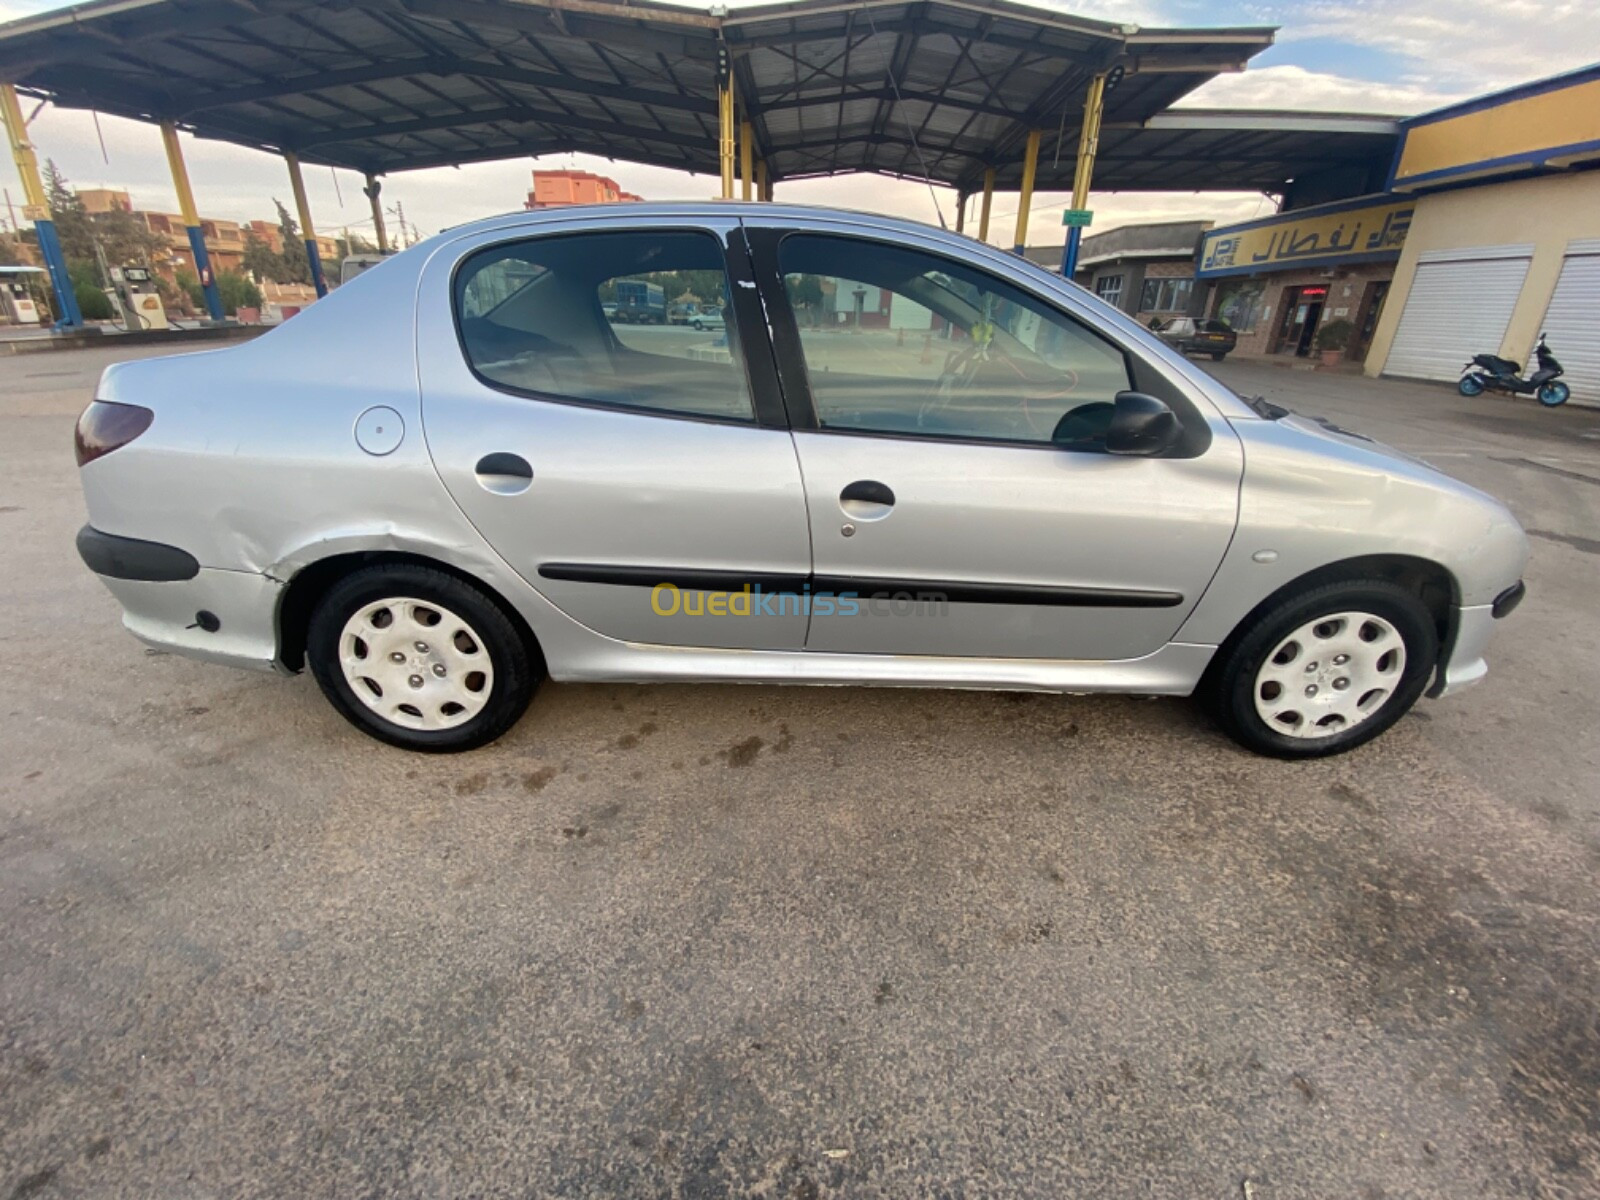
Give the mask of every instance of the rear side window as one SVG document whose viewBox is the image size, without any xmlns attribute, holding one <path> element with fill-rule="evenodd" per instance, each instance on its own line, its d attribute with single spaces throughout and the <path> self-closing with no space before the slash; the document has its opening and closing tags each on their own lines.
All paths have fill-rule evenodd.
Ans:
<svg viewBox="0 0 1600 1200">
<path fill-rule="evenodd" d="M 739 421 L 755 419 L 733 326 L 699 329 L 669 320 L 669 312 L 691 303 L 698 308 L 721 306 L 729 293 L 721 246 L 711 234 L 652 231 L 563 235 L 498 244 L 472 254 L 457 268 L 454 285 L 454 311 L 462 349 L 472 370 L 487 385 L 518 395 L 661 414 Z"/>
</svg>

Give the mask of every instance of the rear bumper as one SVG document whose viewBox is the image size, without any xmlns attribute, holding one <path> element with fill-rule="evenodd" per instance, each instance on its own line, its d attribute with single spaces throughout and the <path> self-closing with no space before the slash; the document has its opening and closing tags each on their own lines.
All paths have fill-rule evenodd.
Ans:
<svg viewBox="0 0 1600 1200">
<path fill-rule="evenodd" d="M 276 670 L 276 612 L 283 584 L 260 573 L 205 568 L 180 548 L 107 534 L 86 526 L 77 537 L 79 553 L 123 607 L 123 626 L 146 644 L 166 651 L 224 665 L 261 670 Z"/>
</svg>

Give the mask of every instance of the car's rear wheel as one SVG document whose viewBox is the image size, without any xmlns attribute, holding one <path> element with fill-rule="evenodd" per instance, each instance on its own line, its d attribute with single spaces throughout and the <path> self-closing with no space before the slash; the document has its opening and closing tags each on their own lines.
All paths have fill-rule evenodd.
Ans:
<svg viewBox="0 0 1600 1200">
<path fill-rule="evenodd" d="M 1214 361 L 1223 361 L 1226 356 L 1226 352 L 1212 352 L 1211 356 Z"/>
<path fill-rule="evenodd" d="M 444 572 L 404 563 L 363 568 L 340 581 L 317 603 L 308 629 L 307 658 L 315 678 L 333 706 L 357 727 L 386 742 L 418 751 L 447 752 L 476 748 L 499 737 L 521 716 L 540 674 L 519 631 L 500 606 L 474 586 Z"/>
<path fill-rule="evenodd" d="M 1236 634 L 1221 650 L 1201 686 L 1201 702 L 1231 737 L 1255 752 L 1286 758 L 1311 758 L 1343 752 L 1379 736 L 1405 714 L 1420 696 L 1437 659 L 1438 643 L 1432 615 L 1415 594 L 1385 580 L 1363 580 L 1322 585 L 1282 601 Z"/>
</svg>

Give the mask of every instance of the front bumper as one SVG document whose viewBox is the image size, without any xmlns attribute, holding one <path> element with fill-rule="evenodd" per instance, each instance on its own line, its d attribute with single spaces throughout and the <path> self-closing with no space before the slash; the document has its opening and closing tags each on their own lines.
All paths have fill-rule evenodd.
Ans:
<svg viewBox="0 0 1600 1200">
<path fill-rule="evenodd" d="M 106 534 L 87 526 L 78 535 L 79 554 L 123 606 L 123 626 L 146 644 L 163 650 L 219 664 L 261 670 L 276 670 L 276 611 L 283 583 L 259 573 L 200 567 L 192 557 L 176 547 Z"/>
<path fill-rule="evenodd" d="M 1480 681 L 1488 673 L 1485 652 L 1495 621 L 1509 615 L 1521 602 L 1526 593 L 1525 585 L 1521 580 L 1503 592 L 1490 604 L 1457 609 L 1454 636 L 1444 653 L 1434 682 L 1427 692 L 1428 697 L 1439 698 L 1460 691 Z"/>
</svg>

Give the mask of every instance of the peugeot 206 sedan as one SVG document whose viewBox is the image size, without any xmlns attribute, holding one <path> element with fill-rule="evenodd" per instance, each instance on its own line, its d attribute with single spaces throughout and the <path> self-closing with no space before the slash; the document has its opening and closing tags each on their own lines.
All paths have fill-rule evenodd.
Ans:
<svg viewBox="0 0 1600 1200">
<path fill-rule="evenodd" d="M 510 216 L 450 230 L 371 269 L 277 331 L 230 349 L 112 366 L 76 428 L 89 519 L 77 547 L 124 607 L 124 624 L 146 643 L 224 664 L 313 674 L 333 706 L 365 732 L 411 750 L 460 750 L 487 743 L 516 722 L 540 679 L 818 683 L 1191 694 L 1245 747 L 1289 758 L 1331 754 L 1373 739 L 1427 691 L 1438 696 L 1480 679 L 1490 629 L 1520 601 L 1527 541 L 1502 504 L 1393 450 L 1234 394 L 1143 328 L 1052 273 L 962 236 L 877 217 L 775 204 L 584 207 Z M 667 294 L 725 295 L 725 330 L 610 324 L 605 305 L 643 284 Z"/>
</svg>

